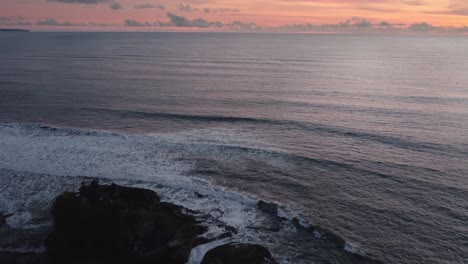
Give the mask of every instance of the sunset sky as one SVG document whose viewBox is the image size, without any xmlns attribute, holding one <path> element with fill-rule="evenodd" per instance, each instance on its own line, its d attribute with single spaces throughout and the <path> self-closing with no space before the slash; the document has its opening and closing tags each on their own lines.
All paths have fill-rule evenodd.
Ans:
<svg viewBox="0 0 468 264">
<path fill-rule="evenodd" d="M 463 27 L 468 26 L 468 0 L 281 0 L 187 0 L 183 1 L 153 0 L 0 0 L 0 27 L 16 27 L 40 30 L 54 29 L 67 30 L 129 30 L 146 28 L 176 30 L 182 28 L 224 29 L 229 28 L 240 28 L 249 29 L 254 27 L 273 28 L 285 27 L 285 25 L 315 25 L 347 23 L 359 25 L 363 28 L 369 25 L 404 27 L 417 23 L 426 23 L 432 26 L 443 27 Z"/>
</svg>

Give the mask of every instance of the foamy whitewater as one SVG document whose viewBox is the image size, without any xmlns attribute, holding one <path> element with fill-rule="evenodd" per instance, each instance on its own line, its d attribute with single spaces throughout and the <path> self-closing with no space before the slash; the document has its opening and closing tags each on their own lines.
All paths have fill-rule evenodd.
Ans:
<svg viewBox="0 0 468 264">
<path fill-rule="evenodd" d="M 0 250 L 43 251 L 42 240 L 51 224 L 50 209 L 55 197 L 62 192 L 77 190 L 81 183 L 92 179 L 155 190 L 166 201 L 181 205 L 209 217 L 211 224 L 207 236 L 215 237 L 222 233 L 221 225 L 233 226 L 239 231 L 235 236 L 197 247 L 192 252 L 189 263 L 198 264 L 206 251 L 222 243 L 237 241 L 264 244 L 281 263 L 359 263 L 348 252 L 389 263 L 467 263 L 468 257 L 468 89 L 468 38 L 464 36 L 404 36 L 178 33 L 0 33 L 0 212 L 12 215 L 6 219 L 13 231 L 0 231 Z M 343 248 L 323 238 L 324 232 L 332 232 L 348 242 Z M 258 200 L 279 204 L 277 213 L 259 210 Z"/>
</svg>

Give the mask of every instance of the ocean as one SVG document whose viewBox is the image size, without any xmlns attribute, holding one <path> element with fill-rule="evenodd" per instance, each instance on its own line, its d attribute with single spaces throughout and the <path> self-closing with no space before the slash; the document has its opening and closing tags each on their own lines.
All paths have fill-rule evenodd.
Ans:
<svg viewBox="0 0 468 264">
<path fill-rule="evenodd" d="M 355 263 L 345 252 L 352 252 L 387 263 L 468 263 L 468 36 L 428 35 L 187 33 L 92 33 L 2 32 L 0 36 L 0 212 L 14 214 L 6 221 L 17 230 L 0 244 L 0 248 L 21 251 L 42 251 L 40 240 L 32 234 L 51 225 L 49 211 L 56 195 L 66 190 L 76 190 L 81 182 L 93 177 L 105 182 L 114 182 L 156 190 L 164 199 L 207 214 L 238 229 L 239 233 L 233 240 L 265 244 L 281 263 Z M 293 224 L 294 217 L 304 226 L 315 225 L 331 231 L 347 241 L 345 249 L 319 244 L 320 234 L 311 235 Z M 275 220 L 259 211 L 256 205 L 258 200 L 277 203 L 280 216 L 287 220 L 276 223 L 278 230 L 266 229 Z M 198 263 L 204 248 L 193 251 L 190 263 Z"/>
</svg>

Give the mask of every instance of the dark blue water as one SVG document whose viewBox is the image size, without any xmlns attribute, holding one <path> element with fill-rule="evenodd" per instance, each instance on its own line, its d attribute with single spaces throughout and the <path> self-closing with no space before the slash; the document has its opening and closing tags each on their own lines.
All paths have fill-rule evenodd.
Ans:
<svg viewBox="0 0 468 264">
<path fill-rule="evenodd" d="M 0 33 L 0 211 L 14 213 L 8 222 L 22 232 L 48 225 L 47 214 L 54 196 L 61 191 L 77 187 L 84 177 L 95 177 L 158 190 L 169 200 L 197 210 L 202 210 L 242 230 L 237 240 L 266 243 L 282 263 L 351 263 L 344 250 L 316 247 L 317 236 L 307 237 L 292 225 L 284 224 L 278 234 L 249 229 L 261 217 L 255 208 L 256 198 L 281 204 L 281 214 L 332 230 L 348 241 L 347 250 L 389 263 L 468 263 L 468 37 L 432 35 L 345 35 L 161 33 Z M 0 243 L 1 247 L 40 250 L 38 245 L 29 244 L 12 241 Z M 208 194 L 209 198 L 199 200 L 190 196 L 194 191 Z M 191 263 L 197 263 L 195 252 Z"/>
</svg>

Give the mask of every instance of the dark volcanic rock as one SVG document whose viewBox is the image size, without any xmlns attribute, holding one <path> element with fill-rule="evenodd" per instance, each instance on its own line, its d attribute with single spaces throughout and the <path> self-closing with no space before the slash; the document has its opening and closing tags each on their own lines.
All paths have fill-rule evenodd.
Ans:
<svg viewBox="0 0 468 264">
<path fill-rule="evenodd" d="M 159 203 L 160 199 L 154 191 L 142 189 L 125 187 L 114 185 L 99 185 L 95 180 L 90 185 L 81 187 L 79 193 L 64 193 L 57 198 L 53 208 L 54 230 L 46 240 L 46 248 L 50 256 L 75 259 L 87 259 L 91 257 L 102 262 L 115 261 L 119 263 L 187 263 L 198 228 L 194 218 L 183 213 L 181 207 L 165 203 Z"/>
<path fill-rule="evenodd" d="M 198 198 L 204 198 L 208 197 L 208 195 L 204 195 L 199 193 L 200 192 L 195 192 L 194 195 Z"/>
<path fill-rule="evenodd" d="M 0 211 L 0 227 L 1 227 L 6 224 L 6 218 Z"/>
<path fill-rule="evenodd" d="M 153 191 L 145 189 L 125 187 L 114 184 L 110 185 L 99 185 L 97 181 L 93 181 L 88 185 L 83 185 L 79 191 L 80 197 L 88 199 L 93 201 L 105 199 L 110 200 L 117 200 L 121 202 L 124 201 L 129 204 L 140 206 L 150 207 L 158 203 L 159 203 L 160 199 L 157 194 Z"/>
<path fill-rule="evenodd" d="M 5 264 L 54 264 L 50 258 L 44 254 L 38 253 L 26 253 L 6 252 L 0 252 L 0 263 Z"/>
<path fill-rule="evenodd" d="M 278 212 L 278 205 L 274 203 L 264 202 L 266 201 L 260 200 L 259 200 L 257 204 L 257 206 L 261 211 L 272 214 L 276 215 Z"/>
<path fill-rule="evenodd" d="M 226 244 L 215 248 L 207 252 L 201 264 L 240 264 L 238 263 L 247 264 L 277 264 L 277 261 L 272 257 L 270 252 L 265 247 L 258 245 L 244 244 L 240 244 L 233 243 L 229 244 Z"/>
<path fill-rule="evenodd" d="M 6 219 L 14 215 L 12 214 L 4 214 L 0 212 L 0 228 L 5 225 L 6 225 L 7 222 Z"/>
</svg>

